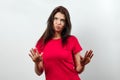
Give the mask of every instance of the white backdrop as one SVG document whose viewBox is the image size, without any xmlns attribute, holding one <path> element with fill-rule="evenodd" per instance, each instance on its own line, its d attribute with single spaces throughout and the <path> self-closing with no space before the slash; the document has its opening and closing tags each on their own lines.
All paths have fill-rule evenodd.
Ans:
<svg viewBox="0 0 120 80">
<path fill-rule="evenodd" d="M 120 74 L 120 70 L 117 68 L 120 68 L 120 62 L 119 64 L 120 58 L 119 59 L 120 49 L 120 0 L 0 0 L 0 80 L 45 80 L 45 78 L 44 74 L 41 76 L 37 76 L 34 71 L 34 65 L 32 61 L 29 57 L 28 54 L 30 49 L 34 46 L 36 42 L 42 34 L 46 27 L 46 24 L 48 17 L 52 11 L 55 7 L 61 5 L 66 7 L 69 11 L 71 16 L 72 26 L 72 34 L 76 36 L 81 44 L 83 48 L 81 55 L 84 55 L 85 51 L 91 49 L 93 49 L 94 53 L 94 56 L 91 63 L 87 65 L 84 72 L 80 75 L 82 79 L 83 80 L 120 80 L 120 76 L 117 74 Z"/>
</svg>

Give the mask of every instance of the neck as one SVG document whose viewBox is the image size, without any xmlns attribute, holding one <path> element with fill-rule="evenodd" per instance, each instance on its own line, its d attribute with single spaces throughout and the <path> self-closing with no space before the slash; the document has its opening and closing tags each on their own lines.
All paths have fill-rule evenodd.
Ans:
<svg viewBox="0 0 120 80">
<path fill-rule="evenodd" d="M 57 33 L 55 33 L 53 38 L 56 39 L 57 39 L 61 38 L 61 34 L 56 32 Z"/>
</svg>

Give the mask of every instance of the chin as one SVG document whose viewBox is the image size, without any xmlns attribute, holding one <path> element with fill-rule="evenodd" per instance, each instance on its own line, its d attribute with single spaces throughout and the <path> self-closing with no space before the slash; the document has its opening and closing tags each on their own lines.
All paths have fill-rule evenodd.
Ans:
<svg viewBox="0 0 120 80">
<path fill-rule="evenodd" d="M 61 32 L 63 30 L 55 30 L 55 32 Z"/>
</svg>

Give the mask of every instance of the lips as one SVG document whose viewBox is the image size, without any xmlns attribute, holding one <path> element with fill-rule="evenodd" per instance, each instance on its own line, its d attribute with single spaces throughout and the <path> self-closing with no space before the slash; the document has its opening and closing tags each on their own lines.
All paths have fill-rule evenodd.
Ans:
<svg viewBox="0 0 120 80">
<path fill-rule="evenodd" d="M 56 26 L 57 29 L 61 29 L 61 27 L 60 26 Z"/>
<path fill-rule="evenodd" d="M 61 26 L 56 26 L 54 27 L 55 31 L 61 31 L 62 30 Z"/>
</svg>

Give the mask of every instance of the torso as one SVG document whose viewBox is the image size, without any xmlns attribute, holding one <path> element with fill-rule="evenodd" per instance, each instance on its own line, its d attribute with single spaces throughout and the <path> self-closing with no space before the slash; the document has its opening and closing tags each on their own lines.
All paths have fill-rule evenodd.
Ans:
<svg viewBox="0 0 120 80">
<path fill-rule="evenodd" d="M 48 42 L 45 46 L 43 50 L 43 62 L 45 70 L 46 80 L 80 80 L 79 76 L 78 78 L 78 73 L 75 71 L 73 57 L 73 53 L 72 55 L 74 48 L 74 37 L 71 36 L 68 40 L 68 44 L 67 45 L 63 47 L 62 45 L 61 38 L 59 39 L 53 39 Z"/>
</svg>

